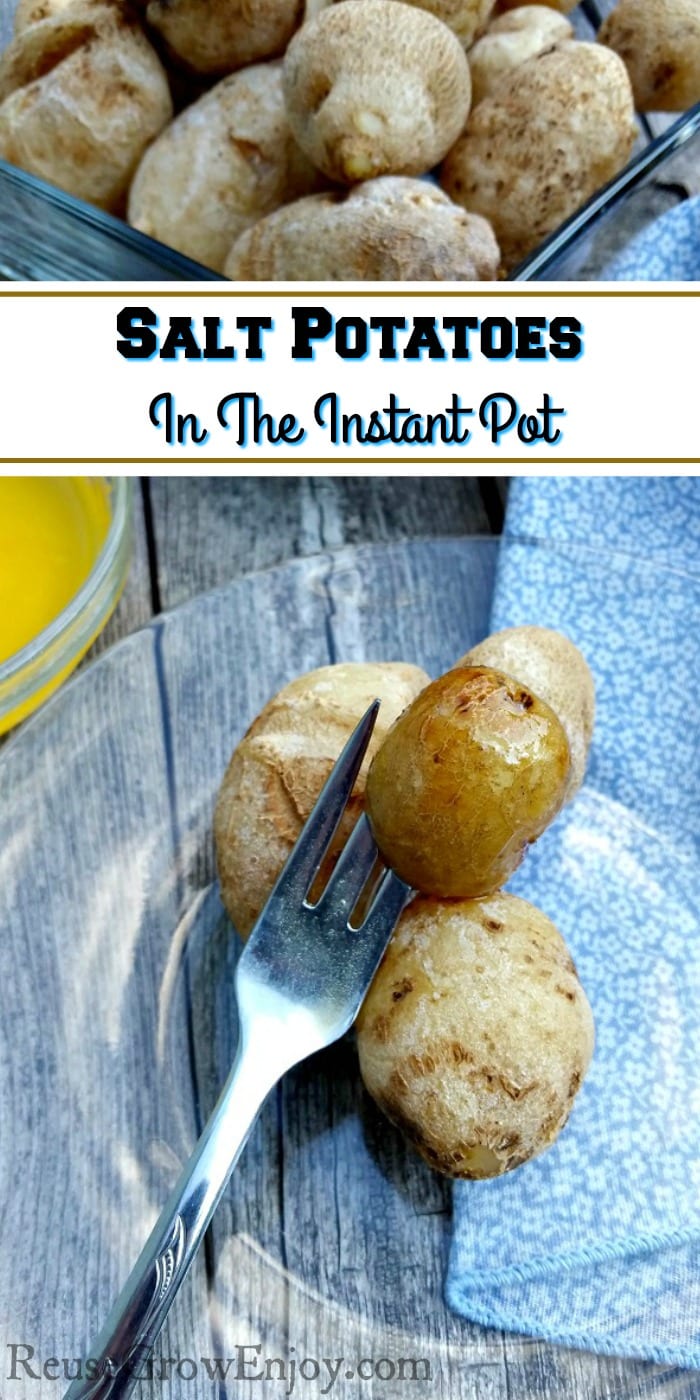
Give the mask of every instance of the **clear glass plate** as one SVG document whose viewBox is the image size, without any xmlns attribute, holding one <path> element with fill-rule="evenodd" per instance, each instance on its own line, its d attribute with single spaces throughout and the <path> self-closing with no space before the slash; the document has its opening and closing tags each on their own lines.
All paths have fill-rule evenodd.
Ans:
<svg viewBox="0 0 700 1400">
<path fill-rule="evenodd" d="M 250 576 L 187 604 L 120 643 L 77 677 L 9 742 L 0 757 L 0 1226 L 0 1356 L 8 1393 L 46 1400 L 61 1393 L 62 1359 L 82 1358 L 201 1128 L 231 1061 L 236 1033 L 231 987 L 238 942 L 223 914 L 213 879 L 211 805 L 231 749 L 268 696 L 297 673 L 335 659 L 405 659 L 437 674 L 486 632 L 498 547 L 496 540 L 447 540 L 342 550 Z M 288 1076 L 262 1114 L 188 1282 L 177 1301 L 154 1365 L 158 1385 L 141 1393 L 211 1397 L 288 1394 L 295 1361 L 294 1396 L 526 1400 L 697 1395 L 698 1375 L 641 1363 L 587 1355 L 473 1325 L 449 1313 L 442 1296 L 450 1223 L 450 1187 L 415 1158 L 362 1092 L 350 1038 Z M 623 568 L 632 590 L 636 566 L 648 583 L 649 566 L 588 552 L 570 567 L 578 589 L 599 589 L 611 569 Z M 640 880 L 649 849 L 668 889 L 675 886 L 673 849 L 629 817 Z M 569 818 L 585 835 L 606 799 L 586 790 Z M 312 1363 L 343 1357 L 334 1387 Z M 413 1362 L 428 1363 L 431 1376 L 410 1384 Z M 217 1358 L 232 1358 L 226 1380 L 212 1379 Z"/>
</svg>

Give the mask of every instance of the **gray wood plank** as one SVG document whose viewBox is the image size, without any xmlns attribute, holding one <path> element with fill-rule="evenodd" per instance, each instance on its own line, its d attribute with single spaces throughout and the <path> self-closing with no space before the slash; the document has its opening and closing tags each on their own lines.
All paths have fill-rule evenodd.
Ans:
<svg viewBox="0 0 700 1400">
<path fill-rule="evenodd" d="M 150 482 L 159 566 L 159 584 L 164 607 L 170 607 L 200 591 L 204 591 L 247 572 L 272 566 L 286 559 L 359 542 L 385 542 L 419 536 L 490 533 L 489 522 L 475 478 L 433 479 L 418 477 L 381 476 L 337 478 L 311 477 L 265 478 L 156 477 Z"/>
</svg>

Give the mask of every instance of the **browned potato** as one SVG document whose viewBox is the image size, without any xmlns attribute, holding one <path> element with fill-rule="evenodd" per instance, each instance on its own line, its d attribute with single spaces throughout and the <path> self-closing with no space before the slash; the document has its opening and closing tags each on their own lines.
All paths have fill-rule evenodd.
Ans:
<svg viewBox="0 0 700 1400">
<path fill-rule="evenodd" d="M 488 668 L 459 666 L 425 688 L 393 726 L 373 760 L 367 780 L 367 808 L 377 843 L 386 861 L 410 885 L 427 894 L 450 897 L 472 897 L 498 889 L 518 867 L 528 843 L 533 843 L 563 806 L 570 775 L 569 745 L 562 725 L 548 705 L 515 680 Z"/>
<path fill-rule="evenodd" d="M 144 150 L 173 114 L 170 93 L 164 68 L 130 12 L 120 5 L 77 0 L 55 15 L 30 25 L 12 41 L 0 60 L 0 157 L 72 194 L 113 211 L 120 211 L 134 170 Z"/>
<path fill-rule="evenodd" d="M 339 839 L 343 844 L 363 808 L 367 765 L 394 720 L 427 683 L 428 677 L 420 668 L 402 663 L 343 663 L 314 670 L 287 685 L 265 707 L 234 752 L 219 791 L 214 818 L 214 840 L 223 901 L 239 934 L 248 935 L 333 765 L 354 728 L 375 698 L 382 701 L 368 753 L 340 829 Z"/>
<path fill-rule="evenodd" d="M 489 636 L 460 659 L 458 665 L 492 667 L 515 678 L 548 704 L 558 717 L 567 735 L 571 757 L 571 772 L 565 800 L 571 800 L 583 781 L 593 729 L 595 710 L 595 689 L 593 677 L 582 653 L 568 638 L 554 629 L 529 625 L 505 629 Z"/>
<path fill-rule="evenodd" d="M 254 281 L 447 280 L 464 281 L 496 279 L 500 262 L 498 245 L 486 221 L 459 208 L 435 185 L 405 177 L 385 177 L 357 185 L 345 197 L 335 193 L 313 195 L 295 202 L 265 218 L 240 236 L 234 245 L 224 267 L 225 275 L 235 280 Z"/>
<path fill-rule="evenodd" d="M 356 1028 L 362 1078 L 372 1097 L 433 1168 L 451 1177 L 481 1178 L 502 1175 L 548 1148 L 564 1125 L 590 1062 L 594 1037 L 592 1014 L 566 945 L 554 925 L 534 906 L 505 892 L 486 898 L 453 902 L 418 897 L 405 911 L 361 1009 Z"/>
<path fill-rule="evenodd" d="M 599 40 L 615 51 L 625 62 L 631 79 L 636 106 L 641 111 L 682 111 L 700 100 L 700 5 L 697 0 L 620 0 L 614 10 L 608 15 L 599 32 Z"/>
<path fill-rule="evenodd" d="M 150 0 L 146 13 L 147 20 L 164 38 L 172 55 L 186 67 L 204 74 L 224 75 L 244 66 L 282 54 L 294 31 L 302 19 L 303 0 L 256 0 L 255 5 L 248 0 Z"/>
<path fill-rule="evenodd" d="M 439 161 L 463 129 L 470 103 L 470 79 L 466 56 L 454 33 L 431 14 L 397 0 L 348 0 L 322 11 L 295 35 L 284 58 L 284 88 L 290 125 L 296 140 L 312 161 L 331 179 L 349 184 L 384 174 L 423 174 Z"/>
<path fill-rule="evenodd" d="M 234 240 L 252 223 L 285 203 L 318 188 L 322 178 L 294 142 L 287 120 L 282 92 L 281 63 L 273 62 L 249 67 L 227 77 L 179 115 L 146 151 L 129 191 L 128 221 L 135 227 L 220 272 Z"/>
<path fill-rule="evenodd" d="M 469 51 L 469 61 L 472 84 L 472 106 L 476 105 L 493 90 L 498 82 L 522 62 L 556 43 L 571 37 L 573 33 L 572 25 L 560 14 L 542 4 L 520 6 L 495 19 L 486 32 Z"/>
<path fill-rule="evenodd" d="M 496 88 L 475 107 L 463 134 L 446 157 L 440 181 L 452 199 L 491 221 L 507 268 L 512 268 L 624 166 L 632 150 L 636 133 L 631 87 L 624 64 L 612 51 L 595 44 L 565 41 L 555 48 L 528 59 L 502 78 Z"/>
</svg>

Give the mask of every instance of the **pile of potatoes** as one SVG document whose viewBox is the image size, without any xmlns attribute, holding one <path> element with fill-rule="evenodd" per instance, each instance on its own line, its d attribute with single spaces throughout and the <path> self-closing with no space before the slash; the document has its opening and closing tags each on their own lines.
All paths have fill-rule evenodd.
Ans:
<svg viewBox="0 0 700 1400">
<path fill-rule="evenodd" d="M 521 627 L 494 634 L 469 652 L 448 673 L 432 683 L 419 667 L 398 663 L 345 663 L 321 668 L 292 682 L 268 702 L 232 755 L 217 798 L 214 819 L 215 851 L 223 901 L 240 935 L 247 938 L 346 740 L 375 698 L 381 701 L 375 732 L 323 878 L 362 811 L 367 812 L 382 858 L 416 891 L 401 918 L 359 1014 L 356 1030 L 361 1074 L 369 1093 L 433 1168 L 451 1177 L 478 1178 L 501 1175 L 544 1151 L 564 1127 L 594 1049 L 592 1013 L 561 934 L 542 912 L 501 888 L 532 843 L 582 784 L 593 724 L 595 687 L 586 662 L 573 643 L 557 632 L 538 627 Z"/>
<path fill-rule="evenodd" d="M 593 43 L 576 40 L 568 17 L 572 0 L 523 5 L 506 0 L 240 0 L 18 0 L 14 38 L 0 61 L 0 156 L 128 220 L 133 226 L 235 280 L 485 280 L 506 274 L 627 163 L 636 136 L 634 110 L 681 110 L 700 98 L 700 5 L 697 0 L 619 0 Z"/>
</svg>

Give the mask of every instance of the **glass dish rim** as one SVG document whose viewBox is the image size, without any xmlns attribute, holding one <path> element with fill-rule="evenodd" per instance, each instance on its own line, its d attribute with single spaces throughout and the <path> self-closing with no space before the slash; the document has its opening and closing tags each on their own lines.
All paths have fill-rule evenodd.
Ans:
<svg viewBox="0 0 700 1400">
<path fill-rule="evenodd" d="M 24 646 L 0 663 L 0 691 L 21 677 L 25 669 L 36 663 L 49 648 L 60 644 L 99 595 L 119 561 L 123 545 L 131 520 L 133 500 L 133 479 L 129 477 L 111 477 L 111 518 L 104 542 L 88 575 L 76 593 L 52 621 Z M 16 696 L 11 703 L 16 704 Z"/>
</svg>

